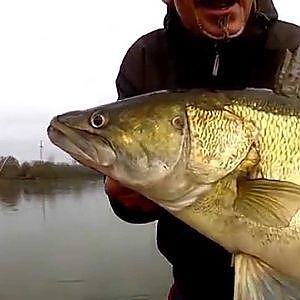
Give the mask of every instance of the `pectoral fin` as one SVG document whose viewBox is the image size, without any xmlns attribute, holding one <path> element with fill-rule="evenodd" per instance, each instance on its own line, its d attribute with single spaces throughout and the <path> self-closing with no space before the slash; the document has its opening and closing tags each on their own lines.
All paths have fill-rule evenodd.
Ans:
<svg viewBox="0 0 300 300">
<path fill-rule="evenodd" d="M 238 213 L 240 215 L 242 215 L 252 221 L 262 225 L 274 227 L 285 227 L 289 225 L 292 218 L 300 208 L 300 186 L 289 182 L 271 180 L 259 179 L 257 180 L 239 180 L 237 186 L 237 198 L 235 199 L 234 208 Z"/>
<path fill-rule="evenodd" d="M 235 263 L 235 283 L 234 300 L 300 300 L 300 285 L 294 282 L 294 281 L 279 273 L 263 262 L 256 258 L 245 254 L 239 254 L 234 257 Z"/>
</svg>

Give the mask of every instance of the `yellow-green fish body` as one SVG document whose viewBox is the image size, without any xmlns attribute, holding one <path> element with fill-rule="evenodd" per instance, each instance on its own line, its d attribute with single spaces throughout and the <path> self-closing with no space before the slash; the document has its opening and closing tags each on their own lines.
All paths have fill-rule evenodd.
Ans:
<svg viewBox="0 0 300 300">
<path fill-rule="evenodd" d="M 164 91 L 144 95 L 81 112 L 73 112 L 54 118 L 48 131 L 50 139 L 57 145 L 83 164 L 114 178 L 129 187 L 145 195 L 200 232 L 234 254 L 236 274 L 235 283 L 235 299 L 300 299 L 300 227 L 299 222 L 300 210 L 300 101 L 275 94 L 266 90 L 220 91 L 190 90 L 192 91 Z"/>
</svg>

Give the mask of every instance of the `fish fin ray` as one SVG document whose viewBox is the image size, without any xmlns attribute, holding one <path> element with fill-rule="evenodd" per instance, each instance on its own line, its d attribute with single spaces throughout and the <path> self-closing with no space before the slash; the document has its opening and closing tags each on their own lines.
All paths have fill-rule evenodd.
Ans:
<svg viewBox="0 0 300 300">
<path fill-rule="evenodd" d="M 234 293 L 234 300 L 300 300 L 300 285 L 286 276 L 276 271 L 267 264 L 252 256 L 244 254 L 236 254 L 234 257 L 235 272 Z"/>
<path fill-rule="evenodd" d="M 296 98 L 300 99 L 300 46 L 295 51 L 291 52 L 290 50 L 286 50 L 285 58 L 280 71 L 277 77 L 277 81 L 275 84 L 275 93 L 286 96 L 292 98 Z"/>
<path fill-rule="evenodd" d="M 288 227 L 292 218 L 300 208 L 300 186 L 289 182 L 263 179 L 257 179 L 255 180 L 239 180 L 237 186 L 237 198 L 235 199 L 234 208 L 238 213 L 255 222 L 262 225 L 274 227 Z"/>
</svg>

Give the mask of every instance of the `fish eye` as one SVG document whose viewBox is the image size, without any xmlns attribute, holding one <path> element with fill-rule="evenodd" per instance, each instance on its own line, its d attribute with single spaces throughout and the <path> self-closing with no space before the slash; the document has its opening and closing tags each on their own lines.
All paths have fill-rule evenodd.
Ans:
<svg viewBox="0 0 300 300">
<path fill-rule="evenodd" d="M 184 125 L 184 121 L 182 117 L 181 116 L 178 116 L 174 117 L 171 121 L 172 126 L 175 127 L 175 128 L 180 130 L 183 129 Z"/>
<path fill-rule="evenodd" d="M 104 115 L 99 112 L 94 113 L 91 117 L 90 120 L 90 122 L 91 126 L 97 129 L 101 128 L 106 125 L 107 121 L 107 120 Z"/>
</svg>

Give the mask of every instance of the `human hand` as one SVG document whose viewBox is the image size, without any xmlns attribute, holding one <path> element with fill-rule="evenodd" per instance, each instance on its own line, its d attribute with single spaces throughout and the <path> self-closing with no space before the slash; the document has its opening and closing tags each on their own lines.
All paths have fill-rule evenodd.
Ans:
<svg viewBox="0 0 300 300">
<path fill-rule="evenodd" d="M 130 209 L 136 209 L 140 210 L 145 213 L 156 213 L 160 211 L 160 206 L 156 204 L 152 201 L 140 194 L 130 189 L 123 186 L 117 181 L 109 177 L 106 177 L 105 182 L 105 191 L 108 196 L 115 200 L 120 202 L 124 206 Z"/>
</svg>

